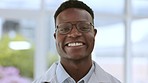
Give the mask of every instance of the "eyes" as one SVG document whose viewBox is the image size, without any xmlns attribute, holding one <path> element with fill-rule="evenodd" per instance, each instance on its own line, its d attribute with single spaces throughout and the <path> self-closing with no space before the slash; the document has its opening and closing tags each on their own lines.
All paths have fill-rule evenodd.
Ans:
<svg viewBox="0 0 148 83">
<path fill-rule="evenodd" d="M 83 33 L 88 32 L 92 29 L 93 25 L 89 22 L 85 22 L 81 21 L 79 22 L 78 22 L 74 24 L 70 23 L 71 22 L 62 23 L 58 25 L 56 31 L 57 31 L 61 34 L 68 34 L 70 31 L 71 33 L 71 31 L 74 25 L 76 27 L 78 31 Z"/>
<path fill-rule="evenodd" d="M 83 32 L 87 32 L 91 30 L 91 26 L 90 23 L 87 23 L 83 24 L 83 23 L 79 25 L 79 29 Z"/>
<path fill-rule="evenodd" d="M 64 34 L 70 31 L 71 29 L 71 24 L 67 23 L 63 23 L 65 24 L 60 24 L 58 27 L 58 31 L 62 34 Z"/>
</svg>

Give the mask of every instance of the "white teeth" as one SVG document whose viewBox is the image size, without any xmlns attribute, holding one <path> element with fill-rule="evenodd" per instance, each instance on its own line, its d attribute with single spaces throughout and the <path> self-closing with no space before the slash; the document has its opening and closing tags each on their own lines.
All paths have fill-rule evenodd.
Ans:
<svg viewBox="0 0 148 83">
<path fill-rule="evenodd" d="M 83 45 L 83 43 L 69 43 L 68 46 L 78 46 Z"/>
</svg>

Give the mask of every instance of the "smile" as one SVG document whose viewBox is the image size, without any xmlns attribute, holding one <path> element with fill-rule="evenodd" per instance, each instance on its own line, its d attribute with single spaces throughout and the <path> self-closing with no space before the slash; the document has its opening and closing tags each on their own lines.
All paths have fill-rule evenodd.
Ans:
<svg viewBox="0 0 148 83">
<path fill-rule="evenodd" d="M 66 45 L 70 47 L 77 46 L 82 46 L 83 44 L 84 43 L 80 43 L 76 42 L 77 43 L 69 43 Z"/>
</svg>

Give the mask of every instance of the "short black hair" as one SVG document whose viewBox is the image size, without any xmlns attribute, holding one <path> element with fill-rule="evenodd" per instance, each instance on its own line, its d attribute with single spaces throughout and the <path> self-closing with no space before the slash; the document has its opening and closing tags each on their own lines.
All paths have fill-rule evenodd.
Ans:
<svg viewBox="0 0 148 83">
<path fill-rule="evenodd" d="M 86 10 L 91 16 L 93 20 L 94 18 L 94 14 L 92 9 L 87 5 L 81 1 L 75 0 L 69 0 L 64 2 L 58 7 L 58 8 L 55 13 L 54 16 L 55 21 L 56 21 L 56 17 L 63 11 L 66 9 L 71 8 L 77 8 Z"/>
</svg>

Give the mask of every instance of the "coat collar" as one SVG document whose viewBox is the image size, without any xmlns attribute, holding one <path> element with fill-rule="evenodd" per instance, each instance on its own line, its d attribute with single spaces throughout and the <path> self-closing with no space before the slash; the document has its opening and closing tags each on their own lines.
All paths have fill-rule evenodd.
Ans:
<svg viewBox="0 0 148 83">
<path fill-rule="evenodd" d="M 111 83 L 111 79 L 109 79 L 113 77 L 112 76 L 105 72 L 97 63 L 93 61 L 95 69 L 94 73 L 92 74 L 91 78 L 90 78 L 88 83 L 93 83 L 91 82 L 98 83 Z M 56 83 L 57 77 L 56 79 L 56 74 L 55 74 L 58 63 L 59 62 L 57 62 L 53 64 L 46 73 L 44 77 L 43 75 L 43 78 L 42 83 Z"/>
<path fill-rule="evenodd" d="M 50 66 L 52 67 L 50 67 L 42 78 L 42 79 L 41 83 L 51 83 L 57 79 L 55 79 L 56 77 L 56 70 L 58 63 L 57 61 L 56 63 L 52 63 L 54 64 Z"/>
<path fill-rule="evenodd" d="M 91 83 L 93 81 L 95 83 L 110 83 L 110 81 L 108 75 L 107 76 L 108 72 L 107 74 L 96 62 L 93 62 L 95 67 L 95 70 L 88 83 Z"/>
</svg>

